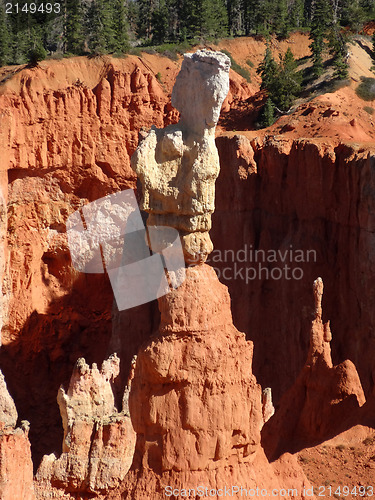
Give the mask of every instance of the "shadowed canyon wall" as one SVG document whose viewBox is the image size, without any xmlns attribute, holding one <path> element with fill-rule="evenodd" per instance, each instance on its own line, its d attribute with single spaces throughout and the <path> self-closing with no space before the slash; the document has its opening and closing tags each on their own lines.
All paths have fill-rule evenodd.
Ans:
<svg viewBox="0 0 375 500">
<path fill-rule="evenodd" d="M 221 279 L 230 289 L 234 323 L 254 341 L 254 371 L 262 386 L 271 386 L 276 401 L 296 377 L 303 364 L 308 347 L 308 331 L 313 315 L 310 284 L 320 275 L 325 283 L 324 314 L 331 320 L 333 360 L 335 364 L 349 358 L 358 369 L 365 393 L 369 394 L 374 383 L 373 377 L 375 342 L 373 327 L 375 298 L 374 284 L 375 268 L 375 163 L 373 151 L 356 144 L 334 147 L 323 141 L 309 140 L 287 141 L 281 136 L 265 139 L 264 143 L 249 142 L 244 136 L 218 138 L 217 143 L 221 160 L 221 172 L 217 184 L 217 197 L 212 234 L 214 245 L 223 255 L 225 250 L 233 249 L 235 253 L 247 246 L 257 249 L 281 251 L 276 263 L 261 263 L 265 268 L 283 267 L 282 258 L 290 249 L 303 251 L 302 256 L 307 262 L 290 261 L 288 252 L 285 261 L 292 269 L 298 267 L 303 270 L 302 279 L 263 279 L 266 275 L 248 282 L 239 275 L 236 279 L 226 279 L 222 272 L 224 267 L 234 267 L 229 255 L 226 263 L 214 262 L 214 255 L 209 263 L 221 271 Z M 258 267 L 253 256 L 253 262 L 236 262 L 241 267 Z M 233 278 L 233 270 L 226 274 Z M 308 253 L 311 249 L 317 254 Z"/>
</svg>

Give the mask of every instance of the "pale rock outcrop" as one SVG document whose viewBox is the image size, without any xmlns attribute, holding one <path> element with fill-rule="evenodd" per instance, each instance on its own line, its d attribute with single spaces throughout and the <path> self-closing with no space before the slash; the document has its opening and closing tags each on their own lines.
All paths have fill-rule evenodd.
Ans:
<svg viewBox="0 0 375 500">
<path fill-rule="evenodd" d="M 275 409 L 272 402 L 272 392 L 271 388 L 268 387 L 263 390 L 262 395 L 262 408 L 263 422 L 265 423 L 274 415 L 275 411 Z"/>
<path fill-rule="evenodd" d="M 33 467 L 31 456 L 30 443 L 28 437 L 29 424 L 24 420 L 20 428 L 16 428 L 18 415 L 14 402 L 8 391 L 3 374 L 0 372 L 0 496 L 1 500 L 34 500 L 33 477 Z"/>
<path fill-rule="evenodd" d="M 9 427 L 15 427 L 17 422 L 18 417 L 16 407 L 12 398 L 8 392 L 4 376 L 0 370 L 0 430 Z"/>
<path fill-rule="evenodd" d="M 208 233 L 211 228 L 211 216 L 215 207 L 215 182 L 220 170 L 218 154 L 215 143 L 215 129 L 223 102 L 229 90 L 229 76 L 230 60 L 224 53 L 200 50 L 193 54 L 185 54 L 183 63 L 172 92 L 172 104 L 181 114 L 180 122 L 162 129 L 152 128 L 149 134 L 143 139 L 132 157 L 131 164 L 141 181 L 143 190 L 142 209 L 149 213 L 148 226 L 169 226 L 177 229 L 181 236 L 186 261 L 196 263 L 204 261 L 214 248 Z"/>
<path fill-rule="evenodd" d="M 91 369 L 82 358 L 77 361 L 67 392 L 60 386 L 58 399 L 64 430 L 63 454 L 57 459 L 54 454 L 44 456 L 36 477 L 37 497 L 41 499 L 54 498 L 66 498 L 65 495 L 76 492 L 103 493 L 118 486 L 125 476 L 132 463 L 136 438 L 128 412 L 117 412 L 111 383 L 119 374 L 119 358 L 114 354 L 104 361 L 100 371 L 94 363 Z"/>
</svg>

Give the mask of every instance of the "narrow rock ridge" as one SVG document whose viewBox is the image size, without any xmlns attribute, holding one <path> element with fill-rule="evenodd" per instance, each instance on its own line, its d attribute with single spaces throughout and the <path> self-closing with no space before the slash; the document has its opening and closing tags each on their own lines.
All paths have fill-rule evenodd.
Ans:
<svg viewBox="0 0 375 500">
<path fill-rule="evenodd" d="M 352 422 L 352 415 L 357 413 L 359 408 L 366 402 L 360 379 L 355 366 L 349 359 L 335 366 L 332 361 L 330 344 L 332 337 L 329 321 L 323 324 L 322 315 L 323 280 L 319 278 L 314 281 L 313 287 L 314 299 L 314 318 L 311 324 L 310 335 L 310 347 L 305 365 L 293 386 L 281 399 L 278 410 L 274 416 L 265 425 L 262 432 L 263 438 L 262 442 L 268 457 L 274 459 L 284 452 L 287 445 L 289 451 L 296 451 L 303 448 L 326 440 L 350 426 Z"/>
<path fill-rule="evenodd" d="M 186 261 L 192 263 L 204 262 L 213 248 L 208 232 L 211 228 L 211 215 L 214 211 L 215 195 L 215 182 L 220 170 L 219 159 L 215 143 L 215 130 L 222 104 L 229 91 L 229 76 L 230 60 L 225 54 L 206 50 L 200 50 L 192 54 L 185 54 L 180 73 L 178 74 L 172 95 L 172 104 L 181 114 L 180 121 L 163 129 L 152 128 L 150 132 L 140 143 L 131 160 L 132 168 L 137 174 L 142 184 L 142 209 L 149 213 L 147 226 L 169 226 L 177 229 L 181 236 Z"/>
</svg>

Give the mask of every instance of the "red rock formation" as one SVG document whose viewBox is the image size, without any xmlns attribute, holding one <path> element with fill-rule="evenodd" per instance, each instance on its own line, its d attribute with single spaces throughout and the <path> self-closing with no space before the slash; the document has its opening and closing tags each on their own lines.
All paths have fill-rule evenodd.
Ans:
<svg viewBox="0 0 375 500">
<path fill-rule="evenodd" d="M 2 278 L 2 298 L 0 308 L 3 347 L 0 352 L 0 362 L 11 388 L 20 414 L 31 422 L 30 437 L 36 464 L 44 453 L 58 452 L 61 435 L 60 420 L 55 398 L 59 385 L 68 381 L 75 362 L 80 357 L 99 364 L 113 351 L 110 346 L 113 295 L 106 275 L 81 276 L 72 269 L 65 231 L 66 218 L 81 205 L 113 192 L 136 187 L 135 173 L 130 169 L 129 158 L 137 146 L 139 129 L 155 126 L 162 127 L 178 120 L 178 113 L 171 107 L 170 100 L 155 75 L 162 70 L 165 88 L 171 88 L 179 64 L 156 56 L 141 58 L 130 56 L 124 59 L 102 58 L 73 58 L 68 60 L 43 62 L 36 69 L 20 68 L 0 88 L 1 131 L 0 136 L 1 163 L 0 168 L 0 272 Z M 134 338 L 127 338 L 126 352 L 127 367 L 142 340 L 134 330 Z M 137 316 L 133 311 L 132 323 L 138 323 L 137 318 L 150 325 L 150 314 Z M 235 83 L 231 86 L 239 91 L 239 76 L 233 75 Z M 8 203 L 8 213 L 4 209 L 3 197 Z M 242 96 L 250 91 L 242 86 Z"/>
<path fill-rule="evenodd" d="M 29 423 L 26 421 L 22 422 L 21 428 L 16 428 L 17 418 L 17 412 L 13 401 L 8 392 L 3 375 L 0 371 L 0 498 L 3 500 L 34 500 L 34 495 L 32 465 L 30 446 L 28 438 Z"/>
<path fill-rule="evenodd" d="M 260 487 L 268 490 L 285 487 L 284 476 L 294 470 L 293 485 L 299 492 L 297 497 L 301 498 L 303 487 L 308 484 L 298 465 L 287 455 L 273 467 L 268 463 L 260 444 L 260 430 L 263 424 L 261 389 L 252 373 L 253 345 L 233 326 L 230 308 L 230 299 L 226 287 L 219 282 L 212 268 L 203 264 L 187 270 L 186 281 L 178 289 L 159 299 L 161 322 L 159 332 L 143 345 L 138 354 L 129 400 L 130 412 L 137 438 L 134 462 L 121 488 L 124 498 L 135 499 L 162 498 L 173 489 L 187 489 L 201 486 L 216 490 L 239 485 L 246 489 Z M 224 496 L 218 493 L 213 498 Z"/>
<path fill-rule="evenodd" d="M 310 333 L 310 346 L 307 360 L 304 367 L 292 388 L 282 397 L 276 414 L 265 426 L 263 432 L 263 442 L 268 456 L 274 458 L 279 456 L 285 449 L 292 450 L 300 449 L 325 440 L 345 429 L 345 425 L 365 402 L 365 398 L 357 371 L 353 363 L 349 359 L 334 367 L 331 357 L 330 343 L 332 338 L 329 322 L 324 324 L 322 320 L 322 308 L 323 282 L 319 277 L 314 283 L 315 317 L 312 323 Z"/>
<path fill-rule="evenodd" d="M 295 141 L 279 136 L 250 142 L 245 136 L 221 137 L 216 140 L 221 160 L 221 171 L 216 187 L 216 205 L 211 234 L 215 249 L 209 264 L 218 269 L 221 281 L 228 286 L 231 295 L 234 323 L 255 342 L 254 372 L 262 385 L 271 387 L 275 402 L 293 384 L 304 364 L 309 346 L 307 333 L 313 318 L 311 283 L 320 275 L 326 286 L 324 309 L 335 333 L 332 354 L 335 365 L 349 358 L 357 367 L 366 397 L 372 391 L 373 383 L 371 376 L 373 370 L 374 348 L 372 329 L 375 319 L 375 298 L 372 291 L 375 272 L 374 231 L 374 199 L 373 150 L 356 145 L 333 147 L 328 141 L 302 139 Z M 258 266 L 253 253 L 251 262 L 250 249 L 286 253 L 285 263 L 278 257 L 276 262 L 260 263 L 269 270 L 286 265 L 303 270 L 302 279 L 268 279 L 265 271 L 247 282 L 243 272 L 235 274 L 236 269 Z M 288 251 L 302 250 L 305 262 L 298 262 Z"/>
<path fill-rule="evenodd" d="M 132 462 L 136 437 L 128 413 L 116 411 L 111 382 L 119 375 L 119 359 L 114 355 L 104 362 L 100 372 L 94 364 L 91 370 L 82 358 L 77 361 L 67 392 L 61 387 L 59 391 L 58 398 L 64 429 L 63 454 L 57 459 L 54 454 L 44 456 L 36 476 L 36 494 L 38 499 L 63 498 L 75 498 L 76 493 L 93 494 L 97 497 L 119 486 L 129 469 Z"/>
<path fill-rule="evenodd" d="M 0 187 L 9 204 L 7 215 L 0 202 L 0 241 L 4 241 L 6 232 L 6 245 L 1 247 L 0 266 L 2 273 L 2 348 L 0 354 L 2 368 L 10 384 L 20 415 L 31 422 L 30 435 L 36 465 L 44 453 L 58 452 L 62 436 L 59 413 L 55 398 L 59 385 L 68 382 L 74 364 L 80 356 L 85 356 L 89 363 L 96 362 L 100 364 L 110 351 L 108 347 L 111 333 L 111 314 L 113 294 L 107 277 L 98 275 L 83 276 L 72 269 L 65 231 L 65 222 L 68 216 L 81 205 L 110 193 L 135 186 L 135 176 L 129 165 L 129 158 L 137 145 L 138 129 L 155 124 L 162 127 L 175 117 L 162 88 L 151 71 L 134 57 L 112 62 L 107 59 L 90 60 L 78 57 L 69 61 L 47 63 L 36 69 L 25 69 L 4 85 L 0 97 L 0 107 L 2 115 L 2 130 L 0 137 L 2 156 Z"/>
<path fill-rule="evenodd" d="M 31 420 L 30 435 L 38 462 L 42 453 L 58 452 L 62 436 L 60 420 L 55 398 L 59 385 L 68 381 L 74 362 L 83 355 L 88 361 L 100 363 L 113 349 L 107 347 L 110 342 L 121 348 L 121 358 L 130 360 L 140 344 L 159 324 L 154 303 L 116 318 L 115 331 L 111 339 L 111 310 L 113 298 L 107 278 L 98 276 L 79 276 L 72 271 L 64 234 L 66 217 L 81 204 L 117 190 L 136 186 L 127 159 L 136 146 L 138 128 L 156 123 L 159 127 L 176 119 L 156 80 L 137 58 L 130 57 L 123 61 L 73 59 L 68 61 L 43 63 L 41 68 L 22 71 L 2 87 L 0 101 L 2 119 L 0 188 L 9 205 L 7 214 L 0 203 L 0 270 L 3 274 L 2 301 L 3 345 L 0 351 L 0 361 L 21 417 Z M 276 402 L 297 377 L 305 361 L 308 348 L 307 332 L 312 318 L 310 284 L 318 276 L 322 276 L 326 284 L 325 311 L 332 321 L 335 337 L 332 356 L 335 366 L 344 359 L 351 359 L 357 367 L 367 396 L 373 389 L 373 329 L 375 309 L 373 289 L 374 262 L 374 184 L 372 152 L 357 145 L 335 146 L 322 140 L 284 140 L 280 137 L 254 142 L 239 137 L 218 139 L 222 172 L 217 185 L 216 208 L 212 237 L 217 250 L 242 250 L 245 244 L 258 248 L 284 251 L 289 249 L 316 250 L 317 262 L 302 263 L 303 280 L 257 280 L 247 283 L 240 277 L 221 280 L 229 286 L 235 325 L 255 342 L 253 369 L 262 386 L 271 386 Z M 224 263 L 212 262 L 213 266 L 223 270 Z"/>
</svg>

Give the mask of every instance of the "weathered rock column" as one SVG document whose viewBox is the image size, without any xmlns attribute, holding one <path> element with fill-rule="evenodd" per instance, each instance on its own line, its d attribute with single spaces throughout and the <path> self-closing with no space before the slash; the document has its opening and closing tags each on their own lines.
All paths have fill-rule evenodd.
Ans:
<svg viewBox="0 0 375 500">
<path fill-rule="evenodd" d="M 134 500 L 186 497 L 198 498 L 202 490 L 210 490 L 209 498 L 221 498 L 226 487 L 234 498 L 242 497 L 241 489 L 264 488 L 270 490 L 283 484 L 286 462 L 289 479 L 293 470 L 294 486 L 302 493 L 305 477 L 292 458 L 284 458 L 284 464 L 277 471 L 268 463 L 260 443 L 260 431 L 266 418 L 270 417 L 270 394 L 266 411 L 262 404 L 262 391 L 252 372 L 253 346 L 233 325 L 228 289 L 220 283 L 214 270 L 204 263 L 213 246 L 207 232 L 211 229 L 211 215 L 214 209 L 214 182 L 220 170 L 214 135 L 221 105 L 228 91 L 229 60 L 225 55 L 204 50 L 186 55 L 173 92 L 172 103 L 182 112 L 179 124 L 160 130 L 154 128 L 140 144 L 132 159 L 132 165 L 141 180 L 143 191 L 143 209 L 149 213 L 148 226 L 167 226 L 179 229 L 186 261 L 190 264 L 183 284 L 158 300 L 161 317 L 159 331 L 142 346 L 138 354 L 129 399 L 129 409 L 137 440 L 133 464 L 122 485 L 123 498 Z"/>
<path fill-rule="evenodd" d="M 214 211 L 215 195 L 215 182 L 220 170 L 219 159 L 215 141 L 215 130 L 223 102 L 229 90 L 229 74 L 230 60 L 224 53 L 201 50 L 193 54 L 186 54 L 172 93 L 172 103 L 181 113 L 180 122 L 162 129 L 152 128 L 150 132 L 141 142 L 131 160 L 132 167 L 140 178 L 143 190 L 142 209 L 149 213 L 147 226 L 166 226 L 176 228 L 181 236 L 186 261 L 192 263 L 204 262 L 214 248 L 208 233 L 211 228 L 211 215 Z"/>
</svg>

